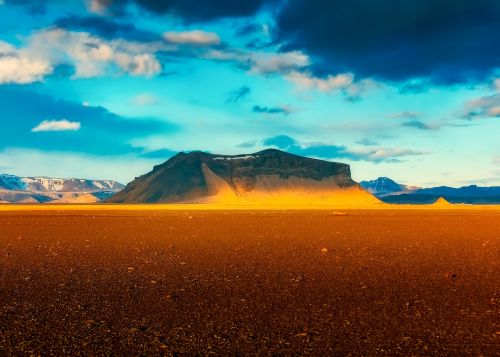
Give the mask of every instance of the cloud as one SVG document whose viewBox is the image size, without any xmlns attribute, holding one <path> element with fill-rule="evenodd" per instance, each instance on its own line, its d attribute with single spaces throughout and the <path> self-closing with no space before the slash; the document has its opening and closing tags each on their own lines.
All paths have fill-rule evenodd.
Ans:
<svg viewBox="0 0 500 357">
<path fill-rule="evenodd" d="M 264 75 L 279 74 L 286 75 L 299 70 L 306 68 L 310 63 L 309 57 L 300 52 L 296 51 L 279 53 L 267 52 L 247 52 L 228 48 L 223 49 L 213 49 L 204 53 L 202 56 L 203 58 L 217 61 L 232 62 L 236 64 L 241 68 L 249 71 L 250 73 Z"/>
<path fill-rule="evenodd" d="M 158 104 L 158 100 L 156 96 L 152 94 L 148 93 L 144 93 L 136 96 L 132 99 L 132 103 L 136 106 L 149 106 L 153 105 Z"/>
<path fill-rule="evenodd" d="M 88 2 L 89 10 L 101 14 L 119 14 L 123 12 L 127 4 L 134 4 L 143 9 L 151 13 L 160 15 L 167 14 L 174 15 L 188 22 L 210 21 L 220 18 L 241 17 L 250 16 L 254 14 L 264 7 L 268 3 L 273 3 L 276 1 L 264 0 L 242 0 L 234 1 L 206 0 L 202 1 L 178 0 L 92 0 Z"/>
<path fill-rule="evenodd" d="M 486 118 L 500 118 L 500 93 L 489 96 L 484 96 L 470 101 L 466 103 L 463 116 L 467 119 Z"/>
<path fill-rule="evenodd" d="M 260 74 L 279 73 L 286 73 L 309 65 L 310 61 L 308 56 L 299 51 L 291 51 L 293 52 L 275 53 L 252 53 L 250 56 L 251 66 L 251 72 Z"/>
<path fill-rule="evenodd" d="M 27 12 L 31 15 L 34 16 L 38 15 L 42 15 L 46 13 L 46 8 L 47 4 L 45 3 L 46 1 L 43 2 L 34 0 L 1 0 L 0 5 L 5 5 L 3 4 L 21 6 L 25 7 Z"/>
<path fill-rule="evenodd" d="M 60 120 L 44 120 L 30 131 L 35 132 L 39 132 L 60 131 L 76 131 L 80 130 L 81 126 L 81 122 L 72 122 L 65 119 Z"/>
<path fill-rule="evenodd" d="M 363 139 L 358 141 L 355 143 L 364 146 L 374 146 L 378 145 L 378 143 L 370 139 L 366 138 Z"/>
<path fill-rule="evenodd" d="M 402 111 L 404 112 L 400 112 L 394 113 L 389 115 L 389 118 L 396 119 L 417 119 L 420 115 L 420 113 L 411 111 Z"/>
<path fill-rule="evenodd" d="M 352 73 L 342 73 L 334 75 L 328 75 L 324 78 L 317 77 L 307 72 L 293 71 L 284 75 L 286 79 L 296 85 L 299 90 L 316 90 L 322 92 L 326 92 L 341 91 L 350 100 L 354 101 L 360 99 L 361 94 L 369 90 L 381 87 L 381 84 L 369 79 L 364 79 L 356 82 Z"/>
<path fill-rule="evenodd" d="M 23 84 L 41 81 L 47 76 L 53 73 L 56 69 L 69 66 L 74 67 L 73 78 L 89 78 L 112 74 L 125 74 L 149 77 L 160 73 L 162 69 L 160 62 L 154 54 L 162 49 L 154 44 L 144 44 L 122 40 L 113 40 L 109 41 L 85 32 L 74 32 L 56 28 L 47 28 L 34 33 L 28 38 L 24 47 L 16 48 L 4 42 L 0 42 L 0 83 L 12 83 Z"/>
<path fill-rule="evenodd" d="M 89 11 L 98 14 L 104 15 L 108 10 L 111 6 L 113 2 L 113 0 L 86 0 Z"/>
<path fill-rule="evenodd" d="M 252 148 L 256 146 L 257 145 L 257 141 L 255 140 L 251 140 L 253 141 L 248 141 L 241 143 L 236 146 L 239 148 Z"/>
<path fill-rule="evenodd" d="M 243 86 L 231 92 L 228 97 L 227 102 L 234 103 L 243 101 L 243 100 L 249 96 L 251 92 L 251 88 L 247 86 Z"/>
<path fill-rule="evenodd" d="M 441 128 L 441 126 L 439 125 L 431 125 L 418 120 L 411 120 L 413 121 L 408 121 L 401 124 L 403 127 L 407 127 L 414 128 L 422 130 L 437 130 Z"/>
<path fill-rule="evenodd" d="M 267 138 L 262 141 L 263 145 L 268 146 L 273 146 L 277 147 L 281 149 L 288 149 L 291 147 L 296 145 L 296 140 L 286 135 L 279 135 L 273 137 Z"/>
<path fill-rule="evenodd" d="M 165 149 L 160 149 L 152 151 L 147 151 L 141 154 L 140 156 L 144 158 L 155 159 L 162 159 L 166 160 L 171 157 L 177 154 L 178 152 L 168 149 L 163 148 Z"/>
<path fill-rule="evenodd" d="M 42 58 L 32 58 L 27 50 L 20 50 L 7 43 L 0 41 L 0 84 L 12 83 L 25 84 L 41 81 L 47 75 L 53 72 L 53 67 L 50 62 Z"/>
<path fill-rule="evenodd" d="M 237 28 L 235 32 L 236 36 L 243 37 L 256 34 L 263 34 L 267 36 L 269 35 L 269 26 L 267 25 L 258 24 L 254 23 L 248 23 L 244 25 Z"/>
<path fill-rule="evenodd" d="M 270 114 L 272 115 L 277 114 L 281 114 L 286 116 L 290 114 L 291 112 L 292 111 L 288 108 L 284 107 L 265 107 L 257 105 L 252 108 L 253 112 L 257 113 Z"/>
<path fill-rule="evenodd" d="M 55 27 L 68 30 L 90 33 L 108 40 L 117 39 L 123 39 L 140 42 L 147 42 L 164 41 L 164 39 L 161 35 L 154 32 L 141 29 L 132 24 L 98 16 L 80 16 L 73 15 L 56 20 L 54 24 Z"/>
<path fill-rule="evenodd" d="M 343 159 L 357 161 L 368 161 L 376 163 L 384 162 L 391 163 L 401 162 L 401 158 L 409 156 L 417 156 L 429 154 L 428 152 L 417 150 L 402 148 L 383 148 L 379 147 L 373 148 L 348 148 L 342 145 L 335 145 L 319 143 L 304 144 L 286 135 L 278 135 L 278 136 L 267 138 L 262 141 L 262 145 L 276 147 L 291 153 L 303 156 L 309 156 L 327 159 Z"/>
<path fill-rule="evenodd" d="M 497 1 L 489 0 L 466 1 L 448 0 L 435 1 L 429 0 L 407 2 L 398 0 L 355 0 L 347 2 L 342 0 L 294 0 L 285 2 L 276 16 L 275 42 L 284 44 L 283 51 L 302 51 L 315 59 L 314 70 L 316 74 L 352 73 L 357 76 L 395 81 L 403 81 L 414 78 L 430 78 L 436 83 L 447 84 L 487 78 L 498 65 L 500 54 L 500 21 L 500 5 Z"/>
<path fill-rule="evenodd" d="M 493 83 L 494 89 L 498 92 L 500 92 L 500 78 L 498 78 L 494 80 Z"/>
<path fill-rule="evenodd" d="M 310 74 L 302 73 L 294 71 L 284 77 L 302 89 L 315 89 L 324 92 L 328 92 L 333 90 L 344 89 L 348 87 L 353 84 L 354 79 L 352 73 L 339 74 L 334 76 L 330 75 L 323 79 L 311 76 Z"/>
<path fill-rule="evenodd" d="M 221 39 L 216 33 L 203 31 L 199 30 L 191 30 L 193 31 L 173 32 L 168 32 L 164 33 L 164 38 L 168 41 L 172 43 L 184 45 L 195 45 L 204 46 L 217 45 L 221 43 Z"/>
<path fill-rule="evenodd" d="M 3 135 L 0 145 L 0 149 L 11 147 L 36 149 L 46 151 L 54 151 L 75 152 L 98 155 L 121 155 L 131 153 L 141 154 L 145 149 L 131 143 L 152 136 L 167 135 L 178 130 L 177 126 L 163 120 L 147 117 L 126 118 L 112 113 L 101 107 L 85 106 L 78 102 L 57 99 L 51 96 L 37 93 L 18 86 L 0 86 L 0 98 L 2 98 L 2 132 L 9 134 Z M 57 120 L 50 120 L 40 123 L 40 118 L 71 118 L 71 121 Z M 73 131 L 53 131 L 57 129 L 75 129 L 78 123 L 81 129 Z"/>
<path fill-rule="evenodd" d="M 138 43 L 121 40 L 108 41 L 85 32 L 73 32 L 55 28 L 43 30 L 36 33 L 30 38 L 29 48 L 32 53 L 49 58 L 54 64 L 63 63 L 68 57 L 75 67 L 74 78 L 89 78 L 104 75 L 110 70 L 116 73 L 124 73 L 132 75 L 149 77 L 161 72 L 161 66 L 154 54 L 159 48 Z"/>
</svg>

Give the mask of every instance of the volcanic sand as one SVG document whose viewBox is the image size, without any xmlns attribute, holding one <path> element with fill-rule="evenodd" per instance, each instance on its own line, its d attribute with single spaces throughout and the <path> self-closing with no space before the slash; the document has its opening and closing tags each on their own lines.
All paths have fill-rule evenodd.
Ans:
<svg viewBox="0 0 500 357">
<path fill-rule="evenodd" d="M 431 355 L 496 355 L 500 350 L 499 301 L 500 211 L 497 206 L 486 209 L 428 207 L 424 209 L 330 210 L 218 210 L 213 206 L 168 206 L 92 206 L 0 206 L 0 355 L 80 355 L 195 354 L 255 354 L 372 355 L 376 354 Z"/>
</svg>

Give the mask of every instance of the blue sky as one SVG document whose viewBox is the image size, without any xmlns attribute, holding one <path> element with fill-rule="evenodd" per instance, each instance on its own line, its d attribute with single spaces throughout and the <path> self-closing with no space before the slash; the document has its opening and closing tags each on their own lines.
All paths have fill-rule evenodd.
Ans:
<svg viewBox="0 0 500 357">
<path fill-rule="evenodd" d="M 68 1 L 0 0 L 0 98 L 1 112 L 0 173 L 114 179 L 126 183 L 179 151 L 201 150 L 229 154 L 249 153 L 272 147 L 303 155 L 349 163 L 356 181 L 385 175 L 404 183 L 423 186 L 480 184 L 500 186 L 500 4 L 493 0 L 421 0 L 342 1 L 338 0 L 238 0 L 80 0 Z"/>
</svg>

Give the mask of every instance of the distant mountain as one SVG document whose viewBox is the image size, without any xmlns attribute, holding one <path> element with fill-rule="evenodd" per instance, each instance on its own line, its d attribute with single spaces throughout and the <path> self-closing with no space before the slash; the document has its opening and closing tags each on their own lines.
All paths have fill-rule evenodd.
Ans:
<svg viewBox="0 0 500 357">
<path fill-rule="evenodd" d="M 369 192 L 379 197 L 382 197 L 388 195 L 404 193 L 410 192 L 420 189 L 417 187 L 400 184 L 387 177 L 380 177 L 376 179 L 369 181 L 361 181 L 360 185 Z"/>
<path fill-rule="evenodd" d="M 496 196 L 470 196 L 466 197 L 462 196 L 440 195 L 421 194 L 401 194 L 397 195 L 390 195 L 379 198 L 386 203 L 399 204 L 431 204 L 437 202 L 441 197 L 450 203 L 457 204 L 478 204 L 482 205 L 493 204 L 500 204 L 500 195 Z"/>
<path fill-rule="evenodd" d="M 377 199 L 362 189 L 352 180 L 349 165 L 303 157 L 273 149 L 246 155 L 216 155 L 202 152 L 180 153 L 163 164 L 154 167 L 152 171 L 136 179 L 107 201 L 117 203 L 218 203 L 301 204 L 305 205 L 317 203 L 325 204 L 332 203 L 380 203 Z"/>
<path fill-rule="evenodd" d="M 121 183 L 109 180 L 97 180 L 77 179 L 71 178 L 67 179 L 40 177 L 22 177 L 4 174 L 0 174 L 0 202 L 13 203 L 45 203 L 50 202 L 71 203 L 75 201 L 83 202 L 84 200 L 80 197 L 85 196 L 86 201 L 91 202 L 96 202 L 108 198 L 125 187 Z"/>
<path fill-rule="evenodd" d="M 440 198 L 442 198 L 451 203 L 478 204 L 500 204 L 500 187 L 482 187 L 473 185 L 456 188 L 446 186 L 442 186 L 430 188 L 420 188 L 412 186 L 402 185 L 386 177 L 382 177 L 372 181 L 362 181 L 361 184 L 364 188 L 378 197 L 383 201 L 388 203 L 403 204 L 428 204 L 433 203 Z"/>
</svg>

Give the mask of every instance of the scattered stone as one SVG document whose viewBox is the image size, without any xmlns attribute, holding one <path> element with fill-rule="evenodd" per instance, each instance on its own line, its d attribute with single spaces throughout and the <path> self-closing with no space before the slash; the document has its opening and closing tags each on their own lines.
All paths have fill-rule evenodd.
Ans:
<svg viewBox="0 0 500 357">
<path fill-rule="evenodd" d="M 349 214 L 346 212 L 334 212 L 333 211 L 332 216 L 346 216 Z"/>
<path fill-rule="evenodd" d="M 449 271 L 445 273 L 444 276 L 447 279 L 456 280 L 457 278 L 457 274 L 455 273 L 449 272 Z"/>
<path fill-rule="evenodd" d="M 328 253 L 328 248 L 324 247 L 321 249 L 321 253 L 324 254 Z"/>
<path fill-rule="evenodd" d="M 130 273 L 134 272 L 135 270 L 136 269 L 132 267 L 128 267 L 127 272 Z"/>
</svg>

